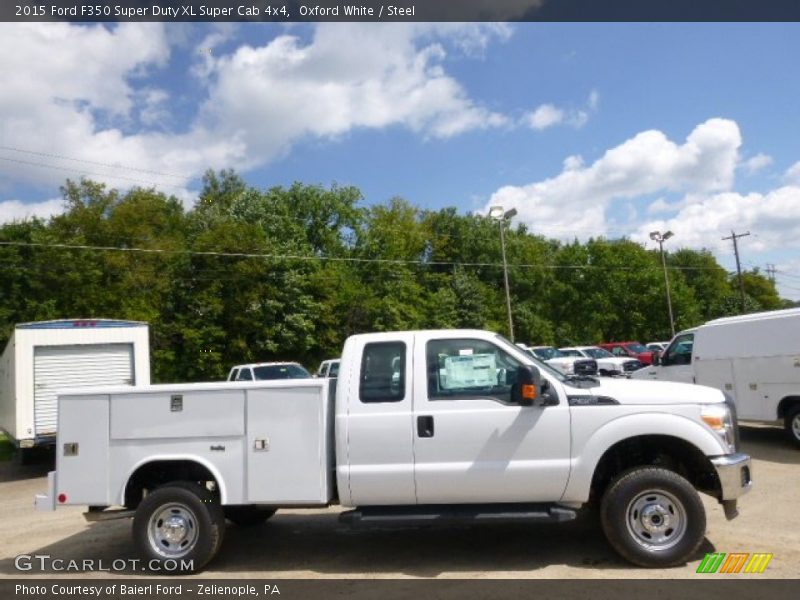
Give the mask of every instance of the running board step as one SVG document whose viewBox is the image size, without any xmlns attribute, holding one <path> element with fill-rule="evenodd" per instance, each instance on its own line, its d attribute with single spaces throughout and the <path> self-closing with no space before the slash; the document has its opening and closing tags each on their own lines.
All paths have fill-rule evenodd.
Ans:
<svg viewBox="0 0 800 600">
<path fill-rule="evenodd" d="M 500 523 L 526 521 L 533 522 L 564 522 L 576 519 L 576 511 L 566 507 L 549 504 L 515 504 L 424 505 L 400 506 L 382 506 L 360 507 L 340 514 L 339 520 L 354 527 L 384 526 L 413 527 L 431 525 L 439 525 L 481 523 Z"/>
</svg>

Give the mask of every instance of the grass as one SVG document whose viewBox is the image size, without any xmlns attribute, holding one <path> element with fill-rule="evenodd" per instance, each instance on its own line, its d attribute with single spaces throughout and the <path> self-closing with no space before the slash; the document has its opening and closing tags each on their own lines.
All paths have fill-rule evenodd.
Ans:
<svg viewBox="0 0 800 600">
<path fill-rule="evenodd" d="M 5 434 L 0 432 L 0 461 L 8 461 L 12 458 L 15 448 L 12 442 L 8 438 Z"/>
</svg>

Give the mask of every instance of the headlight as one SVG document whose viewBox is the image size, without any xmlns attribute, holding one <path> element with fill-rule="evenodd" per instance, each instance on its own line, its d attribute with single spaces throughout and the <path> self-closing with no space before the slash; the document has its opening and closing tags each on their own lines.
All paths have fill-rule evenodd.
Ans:
<svg viewBox="0 0 800 600">
<path fill-rule="evenodd" d="M 716 404 L 702 407 L 701 412 L 701 420 L 707 425 L 717 434 L 727 447 L 730 453 L 735 452 L 735 425 L 729 408 L 723 404 Z"/>
</svg>

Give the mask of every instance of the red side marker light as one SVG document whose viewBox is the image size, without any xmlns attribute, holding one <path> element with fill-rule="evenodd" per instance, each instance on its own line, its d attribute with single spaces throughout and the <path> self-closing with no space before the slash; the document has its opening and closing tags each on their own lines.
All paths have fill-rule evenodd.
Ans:
<svg viewBox="0 0 800 600">
<path fill-rule="evenodd" d="M 59 494 L 57 498 L 58 502 L 63 504 L 64 503 L 67 501 L 67 497 L 66 494 L 62 493 L 60 494 Z"/>
</svg>

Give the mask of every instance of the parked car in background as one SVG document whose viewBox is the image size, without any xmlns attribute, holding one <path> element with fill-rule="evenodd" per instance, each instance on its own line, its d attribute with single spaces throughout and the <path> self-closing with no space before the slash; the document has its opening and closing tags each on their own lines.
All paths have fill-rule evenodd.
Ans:
<svg viewBox="0 0 800 600">
<path fill-rule="evenodd" d="M 669 340 L 664 342 L 650 342 L 645 345 L 650 351 L 662 353 L 665 350 L 669 343 Z"/>
<path fill-rule="evenodd" d="M 576 356 L 594 359 L 597 363 L 598 371 L 599 375 L 612 376 L 628 375 L 644 366 L 638 359 L 627 357 L 619 357 L 615 356 L 607 350 L 596 346 L 580 346 L 576 347 L 567 347 L 558 349 L 567 356 Z"/>
<path fill-rule="evenodd" d="M 679 332 L 653 366 L 645 368 L 635 374 L 633 378 L 692 383 L 718 388 L 734 398 L 739 419 L 783 424 L 790 439 L 800 447 L 800 309 L 787 309 L 712 320 L 696 328 Z"/>
<path fill-rule="evenodd" d="M 312 377 L 310 373 L 301 365 L 295 362 L 267 362 L 263 363 L 257 363 L 234 366 L 229 373 L 227 381 L 248 381 L 290 379 L 303 379 Z"/>
<path fill-rule="evenodd" d="M 598 367 L 596 361 L 590 358 L 584 357 L 580 355 L 574 356 L 570 356 L 551 346 L 529 346 L 522 344 L 516 344 L 530 355 L 555 368 L 562 373 L 568 375 L 588 375 L 592 376 L 598 374 Z"/>
<path fill-rule="evenodd" d="M 316 377 L 325 378 L 334 378 L 338 377 L 339 366 L 340 364 L 340 359 L 330 359 L 322 361 L 315 375 Z"/>
<path fill-rule="evenodd" d="M 623 342 L 614 342 L 597 344 L 598 346 L 607 350 L 615 356 L 636 358 L 641 362 L 646 365 L 652 364 L 654 352 L 639 342 L 633 341 L 625 341 Z"/>
</svg>

